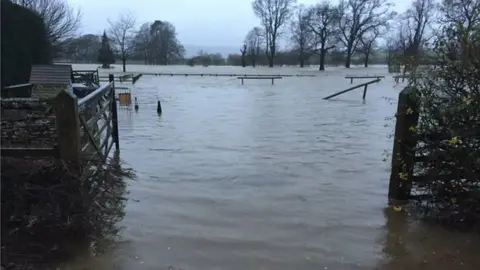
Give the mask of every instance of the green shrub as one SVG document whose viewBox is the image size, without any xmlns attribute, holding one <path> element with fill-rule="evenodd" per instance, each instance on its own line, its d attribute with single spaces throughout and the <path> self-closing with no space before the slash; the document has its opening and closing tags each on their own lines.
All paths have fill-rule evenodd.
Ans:
<svg viewBox="0 0 480 270">
<path fill-rule="evenodd" d="M 451 224 L 469 226 L 479 224 L 480 218 L 480 27 L 467 30 L 459 24 L 452 24 L 445 27 L 435 43 L 435 52 L 437 56 L 436 66 L 413 71 L 410 84 L 421 92 L 421 107 L 419 123 L 417 127 L 412 127 L 418 134 L 419 142 L 415 153 L 428 157 L 422 162 L 417 165 L 416 172 L 423 175 L 424 180 L 416 185 L 415 191 L 420 194 L 422 199 L 417 201 L 426 215 Z"/>
</svg>

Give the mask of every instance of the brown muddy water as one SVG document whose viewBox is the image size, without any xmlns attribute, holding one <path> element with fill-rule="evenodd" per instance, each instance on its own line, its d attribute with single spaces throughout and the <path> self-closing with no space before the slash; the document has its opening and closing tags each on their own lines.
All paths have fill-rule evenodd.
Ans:
<svg viewBox="0 0 480 270">
<path fill-rule="evenodd" d="M 391 76 L 369 87 L 366 102 L 361 102 L 362 90 L 357 90 L 325 102 L 322 97 L 351 86 L 345 75 L 387 75 L 385 66 L 372 68 L 332 69 L 318 77 L 294 77 L 277 80 L 273 86 L 266 80 L 247 80 L 243 86 L 235 77 L 166 77 L 144 76 L 131 88 L 133 96 L 138 98 L 140 108 L 137 113 L 131 108 L 119 108 L 121 159 L 136 171 L 137 180 L 129 184 L 130 200 L 126 207 L 126 216 L 119 226 L 123 227 L 118 244 L 105 254 L 95 258 L 82 257 L 70 265 L 68 269 L 275 269 L 480 269 L 480 240 L 476 235 L 451 232 L 411 220 L 406 214 L 394 212 L 386 208 L 389 171 L 389 163 L 382 160 L 384 150 L 391 151 L 392 141 L 388 136 L 393 127 L 385 127 L 385 118 L 393 115 L 397 105 L 388 102 L 383 97 L 396 98 L 402 86 L 394 83 Z M 314 68 L 303 70 L 296 68 L 255 69 L 228 67 L 163 67 L 129 66 L 130 72 L 149 72 L 319 74 Z M 156 100 L 162 101 L 163 113 L 160 117 L 156 112 Z M 75 69 L 87 69 L 95 66 L 79 65 Z"/>
</svg>

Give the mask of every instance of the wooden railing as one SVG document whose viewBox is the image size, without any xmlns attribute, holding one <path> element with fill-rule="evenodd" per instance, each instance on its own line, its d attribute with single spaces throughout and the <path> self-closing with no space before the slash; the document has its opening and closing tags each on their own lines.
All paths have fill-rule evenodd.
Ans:
<svg viewBox="0 0 480 270">
<path fill-rule="evenodd" d="M 12 85 L 4 87 L 1 94 L 2 98 L 26 98 L 31 96 L 31 92 L 32 84 L 28 83 L 23 84 L 13 85 Z"/>
<path fill-rule="evenodd" d="M 363 76 L 345 76 L 346 79 L 350 79 L 351 83 L 352 84 L 353 84 L 353 80 L 356 79 L 382 79 L 386 77 L 381 75 L 372 76 L 367 75 Z"/>
<path fill-rule="evenodd" d="M 144 75 L 141 73 L 135 75 L 133 74 L 128 74 L 120 75 L 115 77 L 115 81 L 121 83 L 130 82 L 131 80 L 132 84 L 134 84 Z M 109 76 L 100 76 L 100 82 L 110 81 L 109 80 Z"/>
<path fill-rule="evenodd" d="M 87 85 L 94 85 L 98 86 L 100 82 L 99 79 L 99 74 L 98 69 L 96 70 L 76 70 L 72 71 L 72 83 L 83 83 Z"/>
<path fill-rule="evenodd" d="M 159 76 L 182 76 L 189 77 L 187 76 L 214 77 L 237 77 L 241 76 L 245 77 L 252 76 L 257 77 L 261 76 L 278 77 L 315 77 L 318 75 L 314 74 L 255 74 L 235 73 L 142 73 L 142 75 Z"/>
<path fill-rule="evenodd" d="M 114 143 L 118 151 L 119 149 L 119 144 L 117 114 L 117 105 L 115 101 L 115 84 L 113 81 L 113 75 L 110 75 L 110 83 L 103 85 L 93 92 L 78 101 L 74 95 L 67 92 L 63 91 L 58 95 L 55 103 L 58 105 L 56 109 L 56 117 L 58 133 L 58 146 L 60 158 L 73 162 L 82 162 L 90 160 L 99 159 L 105 161 L 108 156 Z"/>
<path fill-rule="evenodd" d="M 363 98 L 364 100 L 366 97 L 366 96 L 368 85 L 379 82 L 382 79 L 378 78 L 377 79 L 367 82 L 363 83 L 335 93 L 323 98 L 325 100 L 327 100 L 334 97 L 351 91 L 359 88 L 364 87 Z"/>
</svg>

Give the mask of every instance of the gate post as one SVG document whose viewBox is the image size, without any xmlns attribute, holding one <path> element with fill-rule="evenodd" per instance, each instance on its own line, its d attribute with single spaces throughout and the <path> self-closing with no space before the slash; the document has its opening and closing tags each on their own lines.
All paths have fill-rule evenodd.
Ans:
<svg viewBox="0 0 480 270">
<path fill-rule="evenodd" d="M 77 97 L 73 94 L 66 91 L 61 91 L 57 96 L 54 103 L 56 116 L 56 123 L 59 157 L 67 163 L 71 163 L 73 169 L 74 168 L 80 165 L 81 151 L 81 147 L 80 124 Z"/>
<path fill-rule="evenodd" d="M 396 122 L 392 156 L 392 166 L 390 179 L 388 196 L 389 200 L 401 201 L 405 201 L 409 199 L 412 186 L 413 170 L 415 159 L 415 154 L 414 150 L 417 143 L 417 139 L 414 129 L 418 124 L 419 112 L 419 93 L 417 89 L 409 87 L 405 87 L 399 94 L 398 105 L 396 116 Z"/>
<path fill-rule="evenodd" d="M 114 75 L 113 74 L 109 74 L 109 82 L 112 83 L 112 88 L 111 105 L 112 103 L 111 110 L 112 116 L 113 134 L 116 150 L 119 151 L 119 141 L 118 122 L 117 107 L 115 89 Z"/>
</svg>

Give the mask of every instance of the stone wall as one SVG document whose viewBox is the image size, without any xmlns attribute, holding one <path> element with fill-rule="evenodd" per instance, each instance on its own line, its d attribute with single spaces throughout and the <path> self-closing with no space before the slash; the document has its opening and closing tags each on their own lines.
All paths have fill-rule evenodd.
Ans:
<svg viewBox="0 0 480 270">
<path fill-rule="evenodd" d="M 9 147 L 53 147 L 56 143 L 57 139 L 55 117 L 54 111 L 48 101 L 29 98 L 14 98 L 10 99 L 1 99 L 1 144 L 2 148 Z"/>
</svg>

